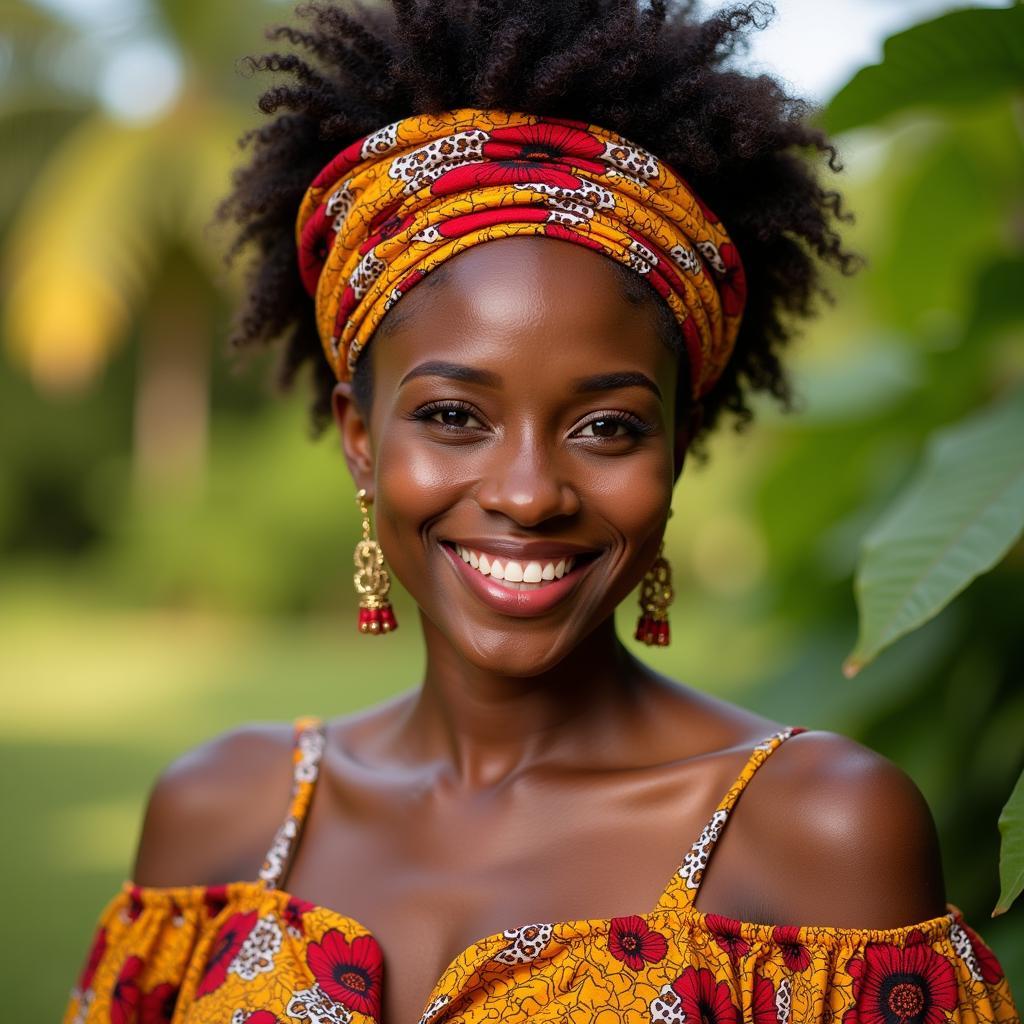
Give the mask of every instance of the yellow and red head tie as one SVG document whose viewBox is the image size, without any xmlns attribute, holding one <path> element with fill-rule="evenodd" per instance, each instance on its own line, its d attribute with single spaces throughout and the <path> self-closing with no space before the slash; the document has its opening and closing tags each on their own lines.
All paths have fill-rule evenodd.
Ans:
<svg viewBox="0 0 1024 1024">
<path fill-rule="evenodd" d="M 494 110 L 462 109 L 439 114 L 408 117 L 350 144 L 319 173 L 302 200 L 296 227 L 300 270 L 305 287 L 314 298 L 318 332 L 337 379 L 350 379 L 357 360 L 388 310 L 421 279 L 451 257 L 478 243 L 520 235 L 543 235 L 585 246 L 623 263 L 645 277 L 669 305 L 680 326 L 690 362 L 693 398 L 705 396 L 719 378 L 734 347 L 747 294 L 740 256 L 721 222 L 676 172 L 648 152 L 608 130 L 578 122 Z"/>
</svg>

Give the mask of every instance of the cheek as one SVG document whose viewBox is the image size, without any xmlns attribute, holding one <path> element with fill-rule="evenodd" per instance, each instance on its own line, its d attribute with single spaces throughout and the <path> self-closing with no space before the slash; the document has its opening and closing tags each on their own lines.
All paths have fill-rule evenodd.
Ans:
<svg viewBox="0 0 1024 1024">
<path fill-rule="evenodd" d="M 443 449 L 403 435 L 402 431 L 384 431 L 375 453 L 376 517 L 378 536 L 387 557 L 408 588 L 408 578 L 418 571 L 417 563 L 420 558 L 420 536 L 422 529 L 448 510 L 464 482 L 458 472 L 458 462 L 442 457 Z"/>
</svg>

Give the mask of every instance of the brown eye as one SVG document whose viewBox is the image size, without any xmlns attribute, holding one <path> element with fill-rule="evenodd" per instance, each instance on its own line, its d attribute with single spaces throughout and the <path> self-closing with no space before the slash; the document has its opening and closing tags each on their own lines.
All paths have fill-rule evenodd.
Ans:
<svg viewBox="0 0 1024 1024">
<path fill-rule="evenodd" d="M 582 432 L 582 436 L 591 436 L 603 438 L 613 438 L 619 436 L 618 431 L 625 426 L 621 420 L 608 417 L 595 419 L 585 425 Z"/>
<path fill-rule="evenodd" d="M 479 420 L 467 410 L 456 406 L 448 406 L 433 409 L 427 412 L 427 417 L 432 421 L 450 429 L 478 428 L 482 426 Z"/>
</svg>

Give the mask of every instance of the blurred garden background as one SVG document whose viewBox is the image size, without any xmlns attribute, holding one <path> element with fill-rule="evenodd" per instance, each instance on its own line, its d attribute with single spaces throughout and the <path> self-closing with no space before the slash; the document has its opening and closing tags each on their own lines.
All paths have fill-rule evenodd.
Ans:
<svg viewBox="0 0 1024 1024">
<path fill-rule="evenodd" d="M 0 980 L 9 1019 L 57 1020 L 100 909 L 128 873 L 148 788 L 163 765 L 187 748 L 243 721 L 343 714 L 415 685 L 422 663 L 411 607 L 400 592 L 396 610 L 409 627 L 384 641 L 356 635 L 350 558 L 358 527 L 353 492 L 335 438 L 308 439 L 304 391 L 280 398 L 269 385 L 274 355 L 232 363 L 225 346 L 234 280 L 221 263 L 222 240 L 207 227 L 262 86 L 235 63 L 262 46 L 262 26 L 289 17 L 291 6 L 270 0 L 5 0 L 0 32 L 0 743 L 5 838 L 0 853 L 7 917 Z M 811 98 L 837 139 L 846 170 L 833 180 L 858 218 L 847 239 L 869 262 L 856 278 L 831 281 L 837 301 L 808 327 L 793 354 L 800 409 L 787 416 L 762 403 L 753 430 L 717 436 L 707 465 L 690 464 L 679 487 L 667 542 L 677 581 L 672 647 L 641 653 L 676 678 L 786 721 L 850 734 L 903 766 L 926 794 L 940 829 L 948 894 L 1001 957 L 1018 1001 L 1024 1000 L 1024 900 L 991 919 L 1000 889 L 998 820 L 1024 764 L 1024 548 L 1018 540 L 932 621 L 895 642 L 852 679 L 841 670 L 859 635 L 853 581 L 863 542 L 914 478 L 936 431 L 1019 403 L 1024 377 L 1024 39 L 1020 6 L 992 5 L 960 14 L 938 0 L 811 3 L 777 0 L 778 16 L 749 56 Z M 915 30 L 878 67 L 884 35 Z M 630 636 L 634 605 L 623 605 L 622 636 Z"/>
</svg>

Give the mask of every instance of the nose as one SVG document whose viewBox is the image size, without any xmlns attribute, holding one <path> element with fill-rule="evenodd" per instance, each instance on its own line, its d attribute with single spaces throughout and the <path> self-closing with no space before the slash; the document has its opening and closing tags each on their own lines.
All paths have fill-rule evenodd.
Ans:
<svg viewBox="0 0 1024 1024">
<path fill-rule="evenodd" d="M 495 446 L 477 491 L 477 500 L 482 509 L 503 514 L 521 526 L 533 527 L 553 517 L 573 515 L 580 510 L 580 500 L 576 487 L 558 470 L 557 461 L 539 440 L 524 437 L 517 443 Z"/>
</svg>

